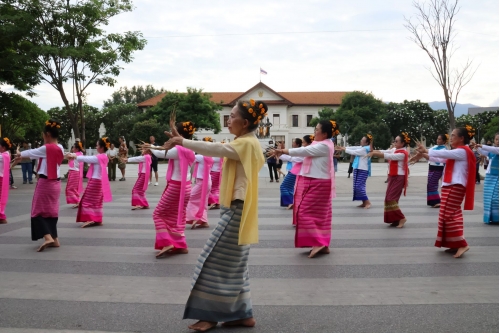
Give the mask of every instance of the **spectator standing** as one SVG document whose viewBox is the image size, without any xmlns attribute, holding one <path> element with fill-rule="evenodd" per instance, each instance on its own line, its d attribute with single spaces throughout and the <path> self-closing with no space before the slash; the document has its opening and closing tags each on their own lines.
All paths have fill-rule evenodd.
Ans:
<svg viewBox="0 0 500 333">
<path fill-rule="evenodd" d="M 152 181 L 153 172 L 151 171 L 154 171 L 155 177 L 156 182 L 155 182 L 154 186 L 158 186 L 158 178 L 159 180 L 158 173 L 158 158 L 156 155 L 152 154 L 152 159 L 150 169 L 150 173 L 148 185 L 150 185 Z M 150 144 L 154 146 L 158 146 L 159 145 L 155 142 L 155 138 L 154 136 L 150 136 L 149 141 L 150 139 Z"/>
<path fill-rule="evenodd" d="M 277 158 L 274 156 L 272 156 L 267 159 L 268 169 L 269 167 L 270 182 L 272 182 L 274 181 L 273 176 L 273 171 L 274 173 L 274 177 L 276 180 L 276 182 L 279 182 L 279 178 L 277 170 Z M 277 148 L 277 144 L 274 148 L 276 149 Z"/>
<path fill-rule="evenodd" d="M 106 152 L 108 157 L 108 180 L 111 181 L 116 181 L 116 176 L 117 156 L 117 152 L 115 147 L 114 144 L 110 144 L 110 149 Z"/>
<path fill-rule="evenodd" d="M 32 164 L 31 158 L 27 157 L 20 160 L 22 161 L 20 162 L 22 170 L 23 180 L 23 184 L 27 184 L 29 180 L 29 184 L 33 184 L 32 177 L 33 173 Z M 22 146 L 23 147 L 18 150 L 21 152 L 29 150 L 29 146 L 27 142 L 23 140 Z"/>
</svg>

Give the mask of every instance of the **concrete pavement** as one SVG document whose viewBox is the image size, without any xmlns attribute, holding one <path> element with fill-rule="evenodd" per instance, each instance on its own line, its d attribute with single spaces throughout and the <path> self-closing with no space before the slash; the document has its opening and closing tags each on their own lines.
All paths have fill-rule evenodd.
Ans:
<svg viewBox="0 0 500 333">
<path fill-rule="evenodd" d="M 498 332 L 498 226 L 482 224 L 482 185 L 476 186 L 476 210 L 464 212 L 466 237 L 471 247 L 462 259 L 456 259 L 433 246 L 437 229 L 438 210 L 426 207 L 426 164 L 413 165 L 407 197 L 401 197 L 401 207 L 409 220 L 403 229 L 388 228 L 383 222 L 383 201 L 385 193 L 385 164 L 374 164 L 374 176 L 368 179 L 368 193 L 374 206 L 368 210 L 356 208 L 357 203 L 352 201 L 352 179 L 346 179 L 347 164 L 340 164 L 337 180 L 337 197 L 333 203 L 332 254 L 312 259 L 307 259 L 307 249 L 294 249 L 294 230 L 291 224 L 291 212 L 279 207 L 279 184 L 269 183 L 265 172 L 260 180 L 259 203 L 260 244 L 251 247 L 249 264 L 255 316 L 258 324 L 254 329 L 217 329 L 225 332 Z M 0 333 L 188 332 L 187 326 L 190 322 L 181 319 L 197 257 L 211 230 L 185 230 L 191 253 L 161 260 L 155 259 L 152 210 L 130 211 L 130 193 L 136 178 L 136 166 L 128 165 L 126 182 L 112 182 L 113 202 L 105 204 L 104 227 L 81 229 L 75 222 L 76 211 L 64 204 L 64 190 L 61 197 L 60 219 L 58 224 L 62 247 L 36 254 L 37 243 L 30 241 L 29 214 L 34 185 L 20 185 L 20 170 L 15 170 L 17 190 L 11 190 L 7 212 L 9 224 L 0 226 Z M 154 208 L 164 188 L 165 165 L 160 165 L 160 186 L 150 186 L 147 197 Z M 218 211 L 209 211 L 210 225 L 215 226 L 218 219 Z"/>
</svg>

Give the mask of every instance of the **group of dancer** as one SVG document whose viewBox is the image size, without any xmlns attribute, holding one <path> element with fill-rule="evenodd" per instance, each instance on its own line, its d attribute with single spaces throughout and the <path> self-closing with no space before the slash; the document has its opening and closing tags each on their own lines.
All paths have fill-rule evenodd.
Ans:
<svg viewBox="0 0 500 333">
<path fill-rule="evenodd" d="M 170 139 L 161 147 L 145 144 L 141 146 L 142 156 L 127 158 L 121 156 L 121 162 L 139 162 L 139 175 L 132 191 L 132 210 L 149 208 L 146 192 L 152 156 L 168 159 L 167 185 L 152 215 L 156 231 L 155 248 L 157 258 L 189 252 L 184 232 L 187 223 L 194 228 L 208 228 L 207 209 L 220 208 L 220 219 L 203 249 L 197 262 L 190 293 L 183 318 L 199 320 L 188 327 L 194 330 L 204 332 L 218 325 L 251 327 L 257 324 L 253 316 L 247 263 L 251 244 L 258 243 L 258 175 L 265 161 L 261 146 L 254 133 L 262 119 L 266 116 L 268 108 L 265 102 L 250 100 L 238 102 L 232 109 L 228 122 L 228 129 L 236 138 L 228 144 L 214 142 L 208 137 L 199 142 L 191 140 L 196 129 L 191 121 L 170 123 L 171 132 L 165 132 Z M 399 198 L 406 190 L 408 178 L 408 166 L 411 160 L 424 158 L 444 166 L 444 174 L 441 198 L 434 188 L 436 177 L 429 177 L 429 200 L 433 207 L 440 205 L 439 224 L 436 246 L 445 247 L 458 258 L 470 248 L 463 236 L 463 218 L 460 206 L 465 196 L 465 209 L 473 209 L 475 183 L 474 174 L 475 162 L 468 146 L 472 133 L 465 128 L 456 128 L 451 135 L 450 142 L 452 150 L 434 148 L 428 150 L 421 144 L 417 144 L 417 154 L 410 159 L 406 147 L 411 141 L 405 132 L 394 139 L 394 148 L 385 151 L 373 150 L 373 138 L 369 133 L 362 138 L 359 147 L 350 147 L 345 150 L 356 157 L 354 164 L 353 200 L 363 201 L 360 207 L 367 209 L 372 206 L 366 192 L 366 180 L 371 171 L 370 158 L 376 156 L 390 160 L 389 182 L 384 205 L 384 222 L 402 228 L 407 220 L 399 208 Z M 81 144 L 77 143 L 67 155 L 57 141 L 61 124 L 50 119 L 45 125 L 43 136 L 45 146 L 16 154 L 15 160 L 28 157 L 40 159 L 38 166 L 39 179 L 34 193 L 31 215 L 32 240 L 45 239 L 37 251 L 60 246 L 57 231 L 60 189 L 60 166 L 65 158 L 70 162 L 66 193 L 67 203 L 78 209 L 76 221 L 84 223 L 82 227 L 98 226 L 103 224 L 102 204 L 112 199 L 106 168 L 108 160 L 106 153 L 110 146 L 109 138 L 100 138 L 96 144 L 97 156 L 83 156 Z M 336 196 L 333 158 L 337 149 L 331 139 L 339 130 L 336 121 L 321 120 L 314 129 L 314 134 L 294 140 L 290 149 L 281 148 L 270 150 L 267 155 L 293 164 L 281 187 L 281 205 L 293 211 L 293 224 L 295 228 L 295 247 L 310 248 L 309 258 L 330 253 L 332 222 L 332 200 Z M 485 188 L 485 220 L 498 223 L 498 134 L 495 138 L 495 147 L 476 145 L 483 154 L 492 154 Z M 10 148 L 8 138 L 0 140 L 1 170 L 5 176 L 10 162 L 6 149 Z M 6 221 L 5 208 L 8 196 L 4 178 L 0 182 L 0 218 Z M 83 163 L 89 164 L 89 180 L 85 191 L 82 184 Z M 194 166 L 195 185 L 191 187 L 190 169 Z M 446 136 L 442 136 L 438 144 L 443 144 Z"/>
</svg>

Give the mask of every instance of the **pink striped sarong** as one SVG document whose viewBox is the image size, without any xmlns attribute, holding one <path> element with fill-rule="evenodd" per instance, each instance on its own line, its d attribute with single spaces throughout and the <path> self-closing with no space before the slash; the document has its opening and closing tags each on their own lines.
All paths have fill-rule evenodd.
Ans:
<svg viewBox="0 0 500 333">
<path fill-rule="evenodd" d="M 191 189 L 191 184 L 188 182 L 185 183 L 185 193 L 184 202 L 180 203 L 179 199 L 181 191 L 181 182 L 179 181 L 170 180 L 167 185 L 158 204 L 153 213 L 153 219 L 155 224 L 156 234 L 155 249 L 160 250 L 164 247 L 172 245 L 176 248 L 187 248 L 187 245 L 184 232 L 185 231 L 186 209 L 190 197 Z M 182 211 L 183 213 L 180 219 L 178 219 L 178 214 L 179 204 L 183 204 L 184 207 Z"/>
<path fill-rule="evenodd" d="M 399 200 L 402 193 L 404 189 L 405 183 L 405 175 L 399 175 L 397 176 L 388 176 L 388 182 L 385 200 L 384 203 L 384 223 L 394 223 L 406 218 L 402 212 L 399 207 Z"/>
<path fill-rule="evenodd" d="M 149 204 L 146 197 L 144 186 L 144 182 L 146 182 L 146 178 L 145 173 L 140 173 L 136 182 L 132 190 L 132 206 L 136 206 L 149 207 Z"/>
<path fill-rule="evenodd" d="M 3 210 L 0 210 L 0 220 L 5 220 L 7 218 L 5 214 L 5 209 L 1 209 Z M 0 195 L 3 195 L 3 190 L 2 192 L 3 186 L 3 179 L 5 178 L 1 177 L 0 178 Z M 8 191 L 7 194 L 8 196 Z M 8 180 L 8 177 L 7 178 Z M 7 185 L 8 187 L 8 184 Z"/>
<path fill-rule="evenodd" d="M 300 247 L 329 246 L 331 238 L 332 218 L 332 184 L 331 179 L 320 179 L 301 176 L 297 176 L 296 190 L 294 195 L 293 222 L 296 226 L 295 241 L 295 247 L 300 248 Z"/>
<path fill-rule="evenodd" d="M 436 247 L 456 248 L 465 247 L 468 245 L 464 237 L 463 226 L 463 218 L 461 206 L 463 200 L 465 196 L 466 188 L 461 185 L 455 184 L 450 186 L 443 186 L 441 196 L 441 204 L 439 213 L 437 238 L 435 244 Z"/>
<path fill-rule="evenodd" d="M 186 210 L 186 223 L 191 225 L 193 221 L 197 220 L 199 224 L 204 222 L 208 222 L 207 212 L 208 210 L 208 199 L 209 195 L 205 195 L 204 202 L 201 202 L 202 198 L 202 188 L 203 180 L 198 178 L 197 177 L 196 182 L 191 191 L 190 198 Z M 203 212 L 201 217 L 197 218 L 197 214 L 203 206 Z M 209 178 L 208 187 L 208 191 L 210 190 L 211 182 Z"/>
<path fill-rule="evenodd" d="M 67 183 L 65 191 L 66 197 L 66 203 L 69 204 L 78 204 L 80 201 L 79 187 L 80 177 L 80 171 L 70 170 L 69 169 Z"/>
<path fill-rule="evenodd" d="M 59 209 L 59 200 L 61 188 L 59 179 L 48 179 L 40 177 L 36 185 L 32 203 L 31 216 L 31 224 L 32 240 L 35 241 L 44 237 L 45 235 L 49 234 L 54 238 L 58 238 L 56 225 L 57 225 Z"/>
<path fill-rule="evenodd" d="M 212 182 L 212 186 L 208 197 L 208 205 L 219 204 L 220 188 L 221 172 L 219 171 L 211 171 L 210 174 Z"/>
<path fill-rule="evenodd" d="M 88 182 L 87 186 L 83 195 L 80 202 L 77 215 L 76 222 L 87 222 L 92 221 L 98 223 L 102 223 L 103 213 L 103 199 L 102 184 L 101 179 L 91 178 Z"/>
</svg>

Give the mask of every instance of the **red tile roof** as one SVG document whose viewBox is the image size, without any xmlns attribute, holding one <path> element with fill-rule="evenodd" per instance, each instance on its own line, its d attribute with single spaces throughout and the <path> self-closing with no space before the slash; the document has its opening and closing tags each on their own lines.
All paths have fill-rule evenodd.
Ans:
<svg viewBox="0 0 500 333">
<path fill-rule="evenodd" d="M 283 100 L 275 100 L 265 101 L 271 104 L 287 104 L 291 106 L 298 105 L 339 106 L 344 95 L 349 92 L 276 92 L 261 82 L 246 92 L 209 92 L 212 96 L 211 100 L 214 102 L 229 106 L 230 105 L 234 105 L 237 100 L 242 96 L 255 89 L 259 86 L 265 87 L 283 98 Z M 142 102 L 137 105 L 139 107 L 152 107 L 162 100 L 166 93 L 163 93 L 159 95 Z"/>
</svg>

